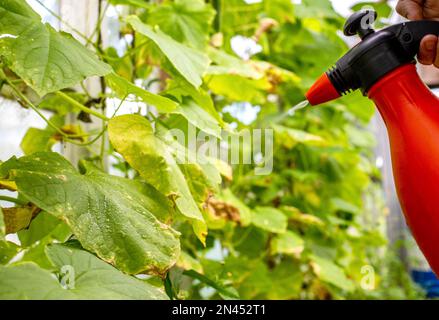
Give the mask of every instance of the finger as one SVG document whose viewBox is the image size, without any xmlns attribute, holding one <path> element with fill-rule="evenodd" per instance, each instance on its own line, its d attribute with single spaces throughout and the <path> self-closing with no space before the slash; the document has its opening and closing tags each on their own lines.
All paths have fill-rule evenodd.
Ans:
<svg viewBox="0 0 439 320">
<path fill-rule="evenodd" d="M 424 38 L 421 42 L 420 50 L 418 56 L 418 60 L 421 64 L 428 65 L 435 63 L 437 53 L 438 53 L 437 49 L 438 45 L 438 37 L 433 35 L 429 35 L 425 37 Z M 438 63 L 439 65 L 439 61 L 437 61 Z"/>
<path fill-rule="evenodd" d="M 423 19 L 423 9 L 422 11 L 423 0 L 400 0 L 397 5 L 396 9 L 399 14 L 410 20 L 418 20 Z"/>
<path fill-rule="evenodd" d="M 439 67 L 439 38 L 437 43 L 436 50 L 436 54 L 434 64 L 438 69 Z"/>
<path fill-rule="evenodd" d="M 426 0 L 424 1 L 423 10 L 423 15 L 425 19 L 430 19 L 434 20 L 439 21 L 439 1 L 435 0 Z"/>
</svg>

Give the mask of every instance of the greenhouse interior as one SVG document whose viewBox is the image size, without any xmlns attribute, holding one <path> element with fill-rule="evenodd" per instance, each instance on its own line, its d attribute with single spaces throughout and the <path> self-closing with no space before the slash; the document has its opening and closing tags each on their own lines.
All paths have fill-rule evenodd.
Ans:
<svg viewBox="0 0 439 320">
<path fill-rule="evenodd" d="M 172 300 L 176 301 L 323 300 L 433 300 L 439 297 L 439 205 L 439 66 L 439 0 L 388 0 L 0 0 L 0 300 Z"/>
</svg>

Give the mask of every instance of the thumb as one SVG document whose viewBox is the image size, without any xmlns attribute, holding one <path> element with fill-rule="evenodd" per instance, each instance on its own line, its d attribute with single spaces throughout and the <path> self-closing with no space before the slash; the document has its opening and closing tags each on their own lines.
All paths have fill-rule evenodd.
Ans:
<svg viewBox="0 0 439 320">
<path fill-rule="evenodd" d="M 396 9 L 398 13 L 410 20 L 418 20 L 423 19 L 423 9 L 422 11 L 423 0 L 400 0 L 397 5 Z"/>
</svg>

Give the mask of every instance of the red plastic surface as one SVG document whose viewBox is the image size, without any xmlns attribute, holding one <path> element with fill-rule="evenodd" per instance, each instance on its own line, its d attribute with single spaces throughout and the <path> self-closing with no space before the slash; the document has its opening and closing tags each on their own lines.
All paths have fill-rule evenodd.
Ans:
<svg viewBox="0 0 439 320">
<path fill-rule="evenodd" d="M 408 224 L 417 242 L 430 264 L 434 272 L 439 276 L 439 100 L 421 80 L 417 73 L 415 66 L 410 64 L 399 68 L 388 75 L 375 84 L 369 92 L 369 96 L 376 104 L 387 126 L 391 147 L 393 170 L 399 199 Z"/>
<path fill-rule="evenodd" d="M 306 97 L 310 104 L 314 106 L 339 98 L 341 95 L 335 88 L 329 79 L 327 74 L 323 74 L 309 90 L 306 94 Z"/>
</svg>

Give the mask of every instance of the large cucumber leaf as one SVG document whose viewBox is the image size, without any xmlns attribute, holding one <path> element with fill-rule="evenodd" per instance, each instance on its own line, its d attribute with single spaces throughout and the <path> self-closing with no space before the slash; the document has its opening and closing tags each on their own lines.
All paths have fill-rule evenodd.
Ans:
<svg viewBox="0 0 439 320">
<path fill-rule="evenodd" d="M 162 193 L 175 202 L 178 209 L 184 216 L 196 223 L 197 228 L 196 233 L 202 242 L 206 235 L 206 230 L 202 227 L 204 224 L 204 219 L 198 206 L 191 193 L 190 188 L 168 145 L 163 141 L 154 135 L 153 129 L 150 123 L 143 117 L 136 115 L 124 115 L 112 119 L 109 123 L 109 137 L 112 144 L 117 151 L 122 154 L 126 160 L 133 168 L 137 170 L 144 179 Z"/>
<path fill-rule="evenodd" d="M 40 18 L 24 0 L 1 0 L 0 5 L 0 32 L 3 36 L 0 40 L 0 55 L 4 57 L 9 67 L 41 96 L 73 85 L 90 76 L 102 76 L 112 71 L 110 66 L 98 60 L 95 54 L 84 47 L 69 34 L 55 31 L 50 25 L 42 23 Z"/>
<path fill-rule="evenodd" d="M 168 299 L 163 291 L 145 282 L 124 274 L 110 265 L 100 260 L 89 252 L 67 245 L 56 244 L 46 247 L 46 252 L 50 260 L 55 265 L 57 273 L 61 276 L 60 283 L 52 273 L 32 263 L 25 263 L 3 267 L 0 267 L 0 299 L 52 299 L 56 300 L 63 299 L 75 300 L 80 299 L 128 299 L 161 300 Z"/>
<path fill-rule="evenodd" d="M 13 158 L 2 165 L 2 172 L 9 171 L 9 178 L 16 182 L 19 192 L 40 208 L 64 220 L 69 226 L 84 248 L 96 253 L 99 257 L 127 273 L 133 274 L 147 272 L 162 274 L 175 263 L 179 255 L 179 234 L 167 225 L 160 222 L 155 216 L 169 215 L 172 211 L 169 201 L 150 186 L 142 182 L 107 175 L 88 163 L 82 161 L 81 166 L 84 174 L 78 173 L 67 160 L 55 153 L 36 153 L 31 156 L 23 157 L 19 159 Z"/>
</svg>

